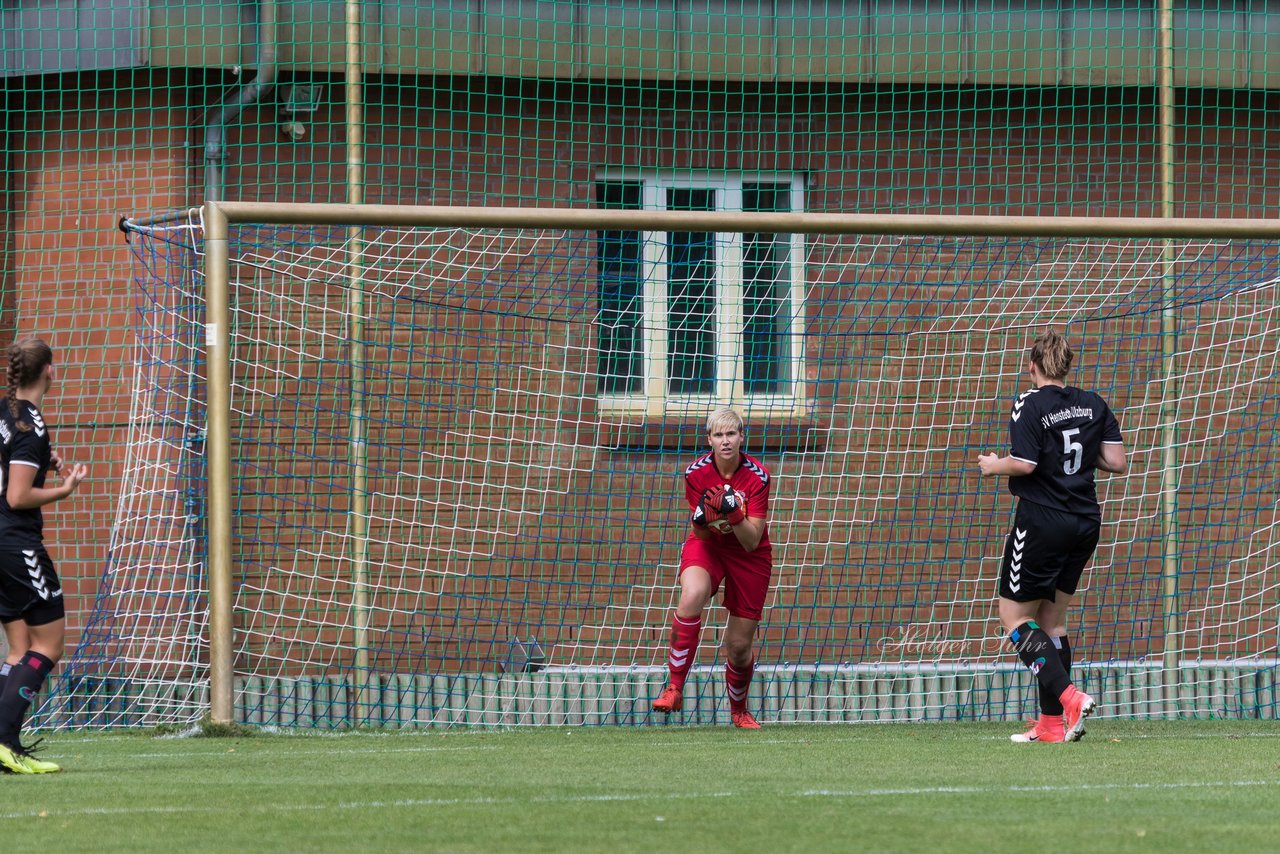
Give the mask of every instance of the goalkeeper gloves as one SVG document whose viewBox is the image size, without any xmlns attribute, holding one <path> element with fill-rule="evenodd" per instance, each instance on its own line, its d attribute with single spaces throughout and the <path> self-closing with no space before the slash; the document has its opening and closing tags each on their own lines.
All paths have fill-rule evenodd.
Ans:
<svg viewBox="0 0 1280 854">
<path fill-rule="evenodd" d="M 694 516 L 691 521 L 698 527 L 716 531 L 717 534 L 728 534 L 728 529 L 722 524 L 717 524 L 722 518 L 719 508 L 719 493 L 713 489 L 708 489 L 703 493 L 703 497 L 698 499 L 698 506 L 694 507 Z"/>
<path fill-rule="evenodd" d="M 705 490 L 693 511 L 691 521 L 694 526 L 700 529 L 708 529 L 717 533 L 728 534 L 731 526 L 740 523 L 746 518 L 746 500 L 744 495 L 733 490 L 731 486 L 725 484 L 723 491 L 712 489 Z"/>
<path fill-rule="evenodd" d="M 723 518 L 731 525 L 736 525 L 742 522 L 746 517 L 746 499 L 744 495 L 735 491 L 731 486 L 726 484 L 723 492 L 718 495 L 718 503 L 716 508 L 719 512 L 719 516 Z"/>
</svg>

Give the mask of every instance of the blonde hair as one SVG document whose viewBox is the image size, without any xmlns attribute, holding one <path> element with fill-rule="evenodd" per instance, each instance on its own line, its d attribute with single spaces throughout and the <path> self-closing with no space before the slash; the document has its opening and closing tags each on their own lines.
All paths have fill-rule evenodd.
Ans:
<svg viewBox="0 0 1280 854">
<path fill-rule="evenodd" d="M 716 427 L 733 425 L 741 434 L 744 430 L 744 422 L 740 414 L 734 409 L 727 407 L 722 407 L 712 411 L 708 417 L 706 427 L 708 436 L 712 434 Z"/>
<path fill-rule="evenodd" d="M 1060 380 L 1065 378 L 1070 369 L 1075 355 L 1065 338 L 1055 331 L 1046 329 L 1034 342 L 1028 357 L 1038 368 L 1043 375 L 1051 379 Z"/>
</svg>

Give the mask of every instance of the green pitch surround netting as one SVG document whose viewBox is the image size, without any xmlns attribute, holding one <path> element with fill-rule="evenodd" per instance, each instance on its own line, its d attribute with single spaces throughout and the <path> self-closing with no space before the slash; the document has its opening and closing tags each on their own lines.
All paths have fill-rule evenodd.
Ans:
<svg viewBox="0 0 1280 854">
<path fill-rule="evenodd" d="M 659 723 L 648 707 L 662 683 L 679 545 L 687 529 L 680 474 L 699 449 L 702 419 L 712 404 L 731 403 L 748 414 L 748 446 L 774 473 L 770 528 L 776 564 L 750 703 L 764 722 L 1013 719 L 1033 713 L 1032 679 L 1009 655 L 994 615 L 997 571 L 1013 503 L 1001 484 L 977 478 L 976 454 L 1004 447 L 1010 402 L 1026 385 L 1023 359 L 1037 329 L 1060 328 L 1079 352 L 1073 381 L 1107 396 L 1122 422 L 1131 464 L 1125 477 L 1100 477 L 1104 532 L 1071 628 L 1079 681 L 1114 716 L 1275 717 L 1280 569 L 1275 369 L 1280 300 L 1275 240 L 878 235 L 697 231 L 675 224 L 634 229 L 360 227 L 330 226 L 232 225 L 229 264 L 234 718 L 297 727 Z M 90 726 L 196 720 L 209 709 L 204 580 L 205 346 L 202 224 L 197 219 L 131 229 L 140 310 L 132 478 L 125 486 L 110 573 L 47 721 Z M 713 606 L 680 722 L 715 722 L 728 718 L 717 642 L 725 613 Z M 759 208 L 782 211 L 790 187 L 746 188 Z M 602 207 L 625 207 L 616 188 L 603 187 Z"/>
<path fill-rule="evenodd" d="M 367 203 L 745 209 L 775 206 L 812 212 L 1229 217 L 1280 215 L 1280 9 L 1273 5 L 1136 2 L 993 3 L 964 0 L 367 0 L 353 3 L 288 0 L 112 0 L 95 4 L 18 0 L 0 5 L 0 322 L 8 336 L 42 334 L 57 350 L 58 383 L 49 402 L 58 449 L 66 459 L 89 464 L 90 482 L 46 515 L 46 537 L 67 594 L 67 649 L 101 656 L 105 644 L 130 645 L 137 660 L 171 662 L 147 691 L 200 698 L 207 680 L 188 663 L 203 659 L 205 498 L 201 346 L 155 326 L 134 275 L 192 285 L 159 299 L 194 325 L 203 321 L 197 261 L 151 272 L 138 268 L 115 226 L 122 214 L 183 209 L 218 198 L 293 203 L 363 201 Z M 637 244 L 630 237 L 593 250 L 616 256 L 601 311 L 605 362 L 593 364 L 599 391 L 634 399 L 638 358 L 626 263 Z M 744 332 L 743 395 L 787 383 L 814 365 L 770 350 L 778 337 L 758 324 Z M 152 591 L 153 605 L 108 617 L 103 599 L 131 589 Z M 805 453 L 800 429 L 769 423 L 780 453 Z M 645 420 L 618 439 L 645 454 L 659 421 Z M 118 698 L 96 721 L 121 720 L 139 706 Z M 694 390 L 708 380 L 678 359 L 672 369 Z M 136 407 L 159 407 L 167 427 L 135 419 Z M 705 346 L 696 326 L 685 324 L 682 347 Z M 1259 638 L 1270 630 L 1245 622 L 1238 631 Z M 83 672 L 73 651 L 67 678 Z"/>
</svg>

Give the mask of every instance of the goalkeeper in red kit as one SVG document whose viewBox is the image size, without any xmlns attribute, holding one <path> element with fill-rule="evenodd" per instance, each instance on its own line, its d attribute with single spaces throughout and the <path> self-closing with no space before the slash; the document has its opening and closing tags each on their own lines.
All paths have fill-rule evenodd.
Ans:
<svg viewBox="0 0 1280 854">
<path fill-rule="evenodd" d="M 669 683 L 653 704 L 654 711 L 668 713 L 682 709 L 684 683 L 695 659 L 701 633 L 703 609 L 720 587 L 724 588 L 723 603 L 730 616 L 724 633 L 725 672 L 732 722 L 738 728 L 760 728 L 745 703 L 754 668 L 753 642 L 771 580 L 772 553 L 767 531 L 769 473 L 759 462 L 743 453 L 743 420 L 736 411 L 724 407 L 711 413 L 707 422 L 707 436 L 711 451 L 698 458 L 685 471 L 685 496 L 691 510 L 690 533 L 682 548 L 679 576 L 680 598 L 672 623 L 669 657 Z"/>
</svg>

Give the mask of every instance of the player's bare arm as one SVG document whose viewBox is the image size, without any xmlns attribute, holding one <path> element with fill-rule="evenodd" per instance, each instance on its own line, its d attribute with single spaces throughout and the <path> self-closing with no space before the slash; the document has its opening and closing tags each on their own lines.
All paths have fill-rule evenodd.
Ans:
<svg viewBox="0 0 1280 854">
<path fill-rule="evenodd" d="M 766 527 L 766 520 L 762 518 L 748 517 L 741 522 L 733 526 L 733 534 L 745 551 L 752 552 L 758 547 Z"/>
<path fill-rule="evenodd" d="M 994 454 L 979 454 L 978 459 L 978 464 L 982 477 L 997 476 L 1025 476 L 1035 471 L 1037 465 L 1008 456 L 1002 457 Z"/>
<path fill-rule="evenodd" d="M 1103 443 L 1097 461 L 1096 467 L 1101 470 L 1116 474 L 1124 474 L 1127 470 L 1127 462 L 1125 450 L 1123 444 Z"/>
<path fill-rule="evenodd" d="M 55 487 L 35 487 L 34 483 L 37 471 L 35 467 L 19 464 L 10 466 L 10 475 L 6 490 L 6 498 L 10 506 L 16 510 L 36 509 L 63 499 L 74 492 L 87 475 L 87 468 L 83 463 L 72 466 L 61 483 Z"/>
</svg>

